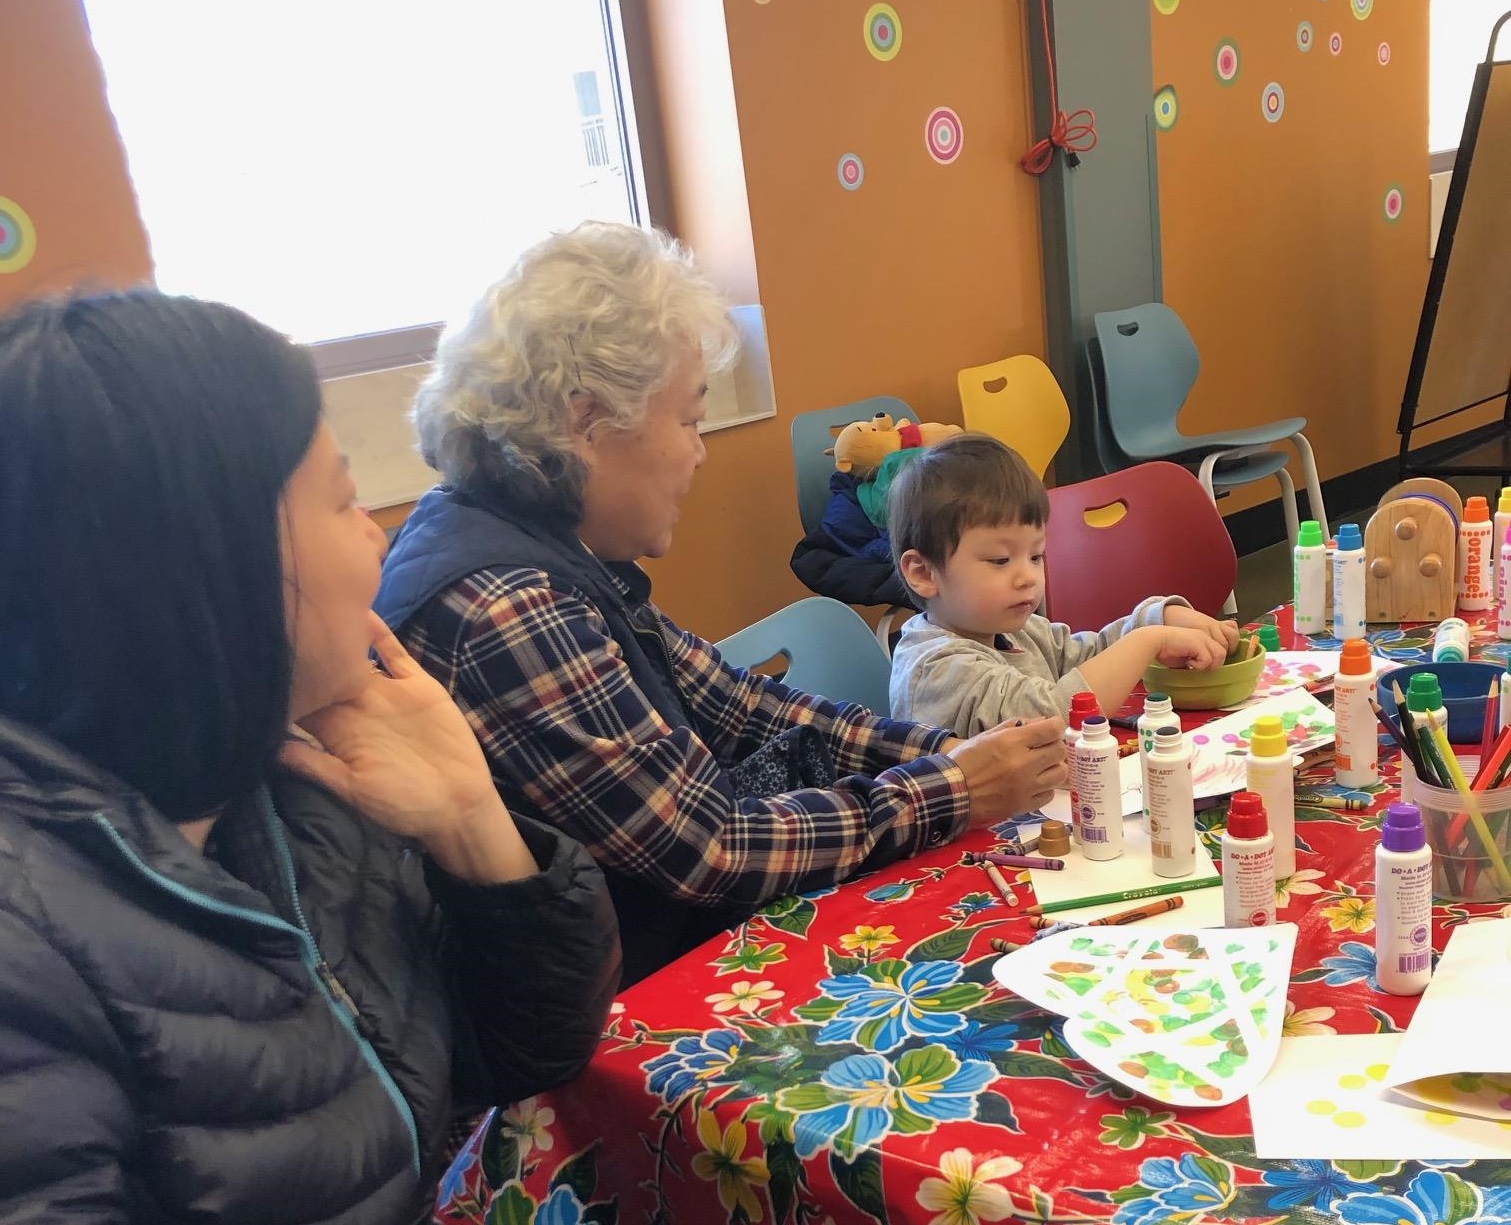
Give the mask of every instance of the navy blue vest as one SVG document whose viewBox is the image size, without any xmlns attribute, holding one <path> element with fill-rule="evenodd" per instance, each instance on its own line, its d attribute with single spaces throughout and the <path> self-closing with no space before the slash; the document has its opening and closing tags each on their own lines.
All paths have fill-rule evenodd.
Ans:
<svg viewBox="0 0 1511 1225">
<path fill-rule="evenodd" d="M 706 743 L 708 738 L 684 705 L 664 642 L 649 613 L 650 578 L 634 563 L 605 563 L 596 558 L 579 542 L 570 526 L 557 527 L 521 513 L 492 491 L 481 493 L 442 486 L 431 490 L 416 504 L 388 554 L 374 608 L 397 635 L 432 599 L 463 578 L 484 569 L 528 568 L 543 571 L 555 587 L 580 590 L 604 618 L 637 686 L 669 726 L 691 727 Z M 749 913 L 731 908 L 695 908 L 675 901 L 643 882 L 607 869 L 606 873 L 620 923 L 627 986 Z M 502 775 L 492 762 L 501 794 L 510 808 L 550 824 L 557 823 L 525 797 L 518 781 Z M 631 591 L 628 599 L 610 577 L 611 572 Z"/>
</svg>

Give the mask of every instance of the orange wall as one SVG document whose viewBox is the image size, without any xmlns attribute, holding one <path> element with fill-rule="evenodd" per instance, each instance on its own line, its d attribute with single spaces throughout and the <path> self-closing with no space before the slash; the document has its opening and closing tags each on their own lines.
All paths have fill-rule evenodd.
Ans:
<svg viewBox="0 0 1511 1225">
<path fill-rule="evenodd" d="M 898 394 L 928 419 L 959 421 L 955 371 L 1015 352 L 1044 353 L 1044 330 L 1035 184 L 1015 164 L 1030 138 L 1024 48 L 1017 6 L 994 0 L 952 0 L 947 4 L 900 4 L 902 37 L 898 54 L 885 63 L 871 55 L 863 35 L 867 0 L 802 3 L 726 0 L 724 8 L 760 294 L 767 318 L 778 418 L 708 435 L 709 459 L 687 504 L 672 554 L 654 567 L 659 599 L 674 617 L 717 637 L 806 593 L 787 568 L 799 532 L 788 438 L 792 415 L 874 394 Z M 924 144 L 925 118 L 935 106 L 951 106 L 961 117 L 964 139 L 958 159 L 946 166 L 931 159 Z M 836 165 L 846 151 L 862 158 L 865 180 L 856 192 L 841 188 Z"/>
<path fill-rule="evenodd" d="M 1179 102 L 1177 122 L 1157 139 L 1165 297 L 1188 324 L 1201 356 L 1203 370 L 1180 424 L 1189 433 L 1303 415 L 1324 479 L 1388 457 L 1397 449 L 1394 431 L 1428 271 L 1427 74 L 1427 4 L 1420 0 L 1363 0 L 1367 19 L 1355 18 L 1356 0 L 1276 0 L 1242 5 L 1211 0 L 1179 0 L 1173 14 L 1152 7 L 1154 88 L 1173 83 Z M 1217 47 L 1226 38 L 1239 46 L 1238 76 L 1225 86 L 1213 71 Z M 1226 512 L 1276 496 L 1273 482 L 1241 489 L 1223 508 Z M 1260 96 L 1271 81 L 1284 89 L 1284 109 L 1277 123 L 1264 120 Z M 1383 197 L 1393 184 L 1403 192 L 1404 210 L 1393 224 L 1384 218 Z M 1312 50 L 1298 50 L 1298 25 L 1312 24 Z M 1327 43 L 1335 31 L 1342 37 L 1342 54 L 1332 55 Z M 1389 63 L 1377 60 L 1381 42 L 1389 45 Z"/>
<path fill-rule="evenodd" d="M 36 295 L 88 284 L 103 288 L 129 285 L 151 278 L 151 262 L 115 125 L 103 101 L 103 82 L 80 4 L 70 0 L 4 0 L 0 5 L 0 194 L 23 208 L 36 230 L 35 255 L 21 268 L 0 274 L 0 307 Z"/>
</svg>

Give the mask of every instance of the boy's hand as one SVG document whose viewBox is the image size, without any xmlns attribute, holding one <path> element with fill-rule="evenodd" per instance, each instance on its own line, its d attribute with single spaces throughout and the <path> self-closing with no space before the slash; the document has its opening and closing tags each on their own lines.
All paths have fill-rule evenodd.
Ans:
<svg viewBox="0 0 1511 1225">
<path fill-rule="evenodd" d="M 1160 636 L 1154 658 L 1168 668 L 1188 668 L 1198 670 L 1212 670 L 1224 665 L 1228 649 L 1220 636 L 1215 636 L 1203 630 L 1166 625 L 1156 629 Z M 1206 618 L 1214 626 L 1219 624 Z"/>
<path fill-rule="evenodd" d="M 1239 643 L 1239 630 L 1235 621 L 1228 620 L 1220 621 L 1190 608 L 1179 606 L 1167 606 L 1163 611 L 1163 624 L 1168 627 L 1205 631 L 1222 649 L 1225 658 Z"/>
</svg>

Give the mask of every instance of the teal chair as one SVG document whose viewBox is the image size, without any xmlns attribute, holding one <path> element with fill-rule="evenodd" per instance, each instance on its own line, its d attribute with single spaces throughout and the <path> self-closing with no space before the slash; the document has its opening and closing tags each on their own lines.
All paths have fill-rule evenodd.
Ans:
<svg viewBox="0 0 1511 1225">
<path fill-rule="evenodd" d="M 848 606 L 826 597 L 809 597 L 785 607 L 716 644 L 726 661 L 746 670 L 779 658 L 785 663 L 782 684 L 841 703 L 854 702 L 882 716 L 888 715 L 890 665 L 887 655 L 864 620 Z"/>
<path fill-rule="evenodd" d="M 1087 348 L 1093 367 L 1093 387 L 1100 381 L 1101 411 L 1115 447 L 1131 463 L 1153 460 L 1169 460 L 1195 467 L 1200 483 L 1215 503 L 1218 491 L 1274 476 L 1280 484 L 1288 538 L 1294 547 L 1298 530 L 1298 512 L 1294 484 L 1286 468 L 1288 455 L 1276 445 L 1290 441 L 1301 459 L 1311 516 L 1320 522 L 1325 537 L 1329 532 L 1313 450 L 1304 433 L 1306 418 L 1292 417 L 1261 426 L 1195 435 L 1181 434 L 1176 420 L 1199 373 L 1199 357 L 1192 338 L 1177 314 L 1163 303 L 1149 303 L 1127 309 L 1095 313 L 1095 345 Z"/>
<path fill-rule="evenodd" d="M 904 420 L 918 422 L 917 416 L 905 402 L 892 396 L 874 396 L 844 405 L 801 413 L 792 418 L 791 439 L 799 514 L 804 534 L 811 533 L 819 528 L 829 493 L 829 480 L 834 471 L 833 457 L 824 453 L 833 443 L 838 429 L 853 422 L 867 420 L 882 412 L 889 414 L 895 423 Z"/>
</svg>

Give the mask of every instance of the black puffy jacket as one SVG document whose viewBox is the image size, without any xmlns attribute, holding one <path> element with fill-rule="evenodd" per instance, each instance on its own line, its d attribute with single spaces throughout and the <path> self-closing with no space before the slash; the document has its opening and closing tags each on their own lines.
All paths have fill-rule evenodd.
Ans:
<svg viewBox="0 0 1511 1225">
<path fill-rule="evenodd" d="M 0 1221 L 121 1222 L 212 1220 L 228 1225 L 406 1222 L 427 1219 L 446 1133 L 458 1107 L 514 1100 L 575 1076 L 594 1048 L 619 975 L 617 932 L 602 875 L 582 849 L 554 830 L 519 822 L 541 873 L 503 885 L 470 886 L 446 876 L 410 847 L 303 781 L 281 777 L 257 800 L 222 816 L 203 855 L 137 794 L 31 731 L 0 719 Z"/>
</svg>

